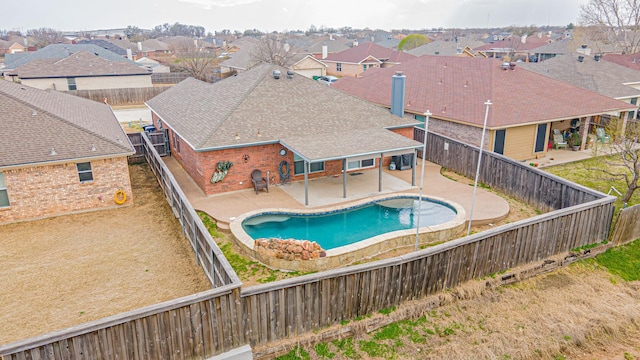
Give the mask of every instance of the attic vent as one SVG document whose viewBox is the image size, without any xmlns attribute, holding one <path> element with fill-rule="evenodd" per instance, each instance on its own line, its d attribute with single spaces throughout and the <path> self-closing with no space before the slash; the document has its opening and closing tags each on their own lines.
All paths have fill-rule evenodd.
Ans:
<svg viewBox="0 0 640 360">
<path fill-rule="evenodd" d="M 281 72 L 278 70 L 274 70 L 272 74 L 273 74 L 273 78 L 276 79 L 276 80 L 280 78 L 280 76 Z"/>
<path fill-rule="evenodd" d="M 584 56 L 580 55 L 579 57 L 578 55 L 578 60 L 579 62 L 583 62 L 584 60 Z"/>
<path fill-rule="evenodd" d="M 601 55 L 600 54 L 596 54 L 595 56 L 594 54 L 594 60 L 597 62 L 599 62 L 601 58 Z"/>
<path fill-rule="evenodd" d="M 294 71 L 292 70 L 287 70 L 287 78 L 292 79 L 294 76 Z"/>
</svg>

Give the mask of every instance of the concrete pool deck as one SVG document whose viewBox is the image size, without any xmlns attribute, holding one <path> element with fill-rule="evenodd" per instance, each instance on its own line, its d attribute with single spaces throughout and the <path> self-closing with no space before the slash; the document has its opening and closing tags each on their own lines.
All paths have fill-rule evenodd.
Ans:
<svg viewBox="0 0 640 360">
<path fill-rule="evenodd" d="M 343 190 L 342 177 L 328 177 L 310 180 L 308 189 L 309 199 L 309 206 L 304 206 L 304 182 L 293 182 L 287 185 L 271 184 L 268 193 L 261 190 L 257 196 L 253 188 L 221 194 L 206 196 L 176 160 L 172 157 L 164 157 L 163 159 L 194 208 L 205 212 L 215 219 L 221 228 L 227 228 L 230 221 L 243 214 L 257 210 L 270 208 L 289 209 L 310 209 L 327 207 L 384 194 L 403 193 L 419 193 L 419 186 L 411 186 L 411 170 L 397 171 L 383 170 L 382 191 L 378 193 L 378 169 L 362 170 L 360 175 L 347 176 L 347 198 L 343 198 Z M 457 203 L 465 209 L 468 218 L 470 211 L 473 192 L 473 187 L 444 177 L 440 173 L 441 166 L 427 162 L 425 166 L 423 196 L 433 196 Z M 509 214 L 509 203 L 501 197 L 482 188 L 478 188 L 474 207 L 473 224 L 485 224 L 501 220 Z M 418 161 L 416 172 L 416 184 L 420 185 L 421 161 Z"/>
</svg>

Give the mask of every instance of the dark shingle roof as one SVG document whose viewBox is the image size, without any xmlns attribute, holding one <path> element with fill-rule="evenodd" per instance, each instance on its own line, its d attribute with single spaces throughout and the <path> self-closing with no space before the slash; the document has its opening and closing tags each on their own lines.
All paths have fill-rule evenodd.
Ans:
<svg viewBox="0 0 640 360">
<path fill-rule="evenodd" d="M 54 91 L 45 91 L 6 81 L 0 81 L 0 126 L 3 132 L 3 144 L 0 148 L 0 167 L 16 166 L 79 159 L 126 156 L 135 152 L 126 135 L 109 106 L 101 103 Z M 52 148 L 56 153 L 52 156 Z"/>
<path fill-rule="evenodd" d="M 99 39 L 84 39 L 77 42 L 77 44 L 91 44 L 99 46 L 105 49 L 117 54 L 121 56 L 127 56 L 127 48 L 132 48 L 129 46 L 124 48 L 117 45 L 112 41 L 110 41 Z"/>
<path fill-rule="evenodd" d="M 63 59 L 38 59 L 30 62 L 17 68 L 13 71 L 20 79 L 37 78 L 70 77 L 95 76 L 111 76 L 134 75 L 150 75 L 150 71 L 138 65 L 120 61 L 116 62 L 110 61 L 98 56 L 82 51 L 80 51 Z"/>
<path fill-rule="evenodd" d="M 267 64 L 261 64 L 246 72 L 213 84 L 208 84 L 192 79 L 186 80 L 148 101 L 147 105 L 195 149 L 223 148 L 261 143 L 276 143 L 283 139 L 293 142 L 297 139 L 309 137 L 335 136 L 339 139 L 349 132 L 374 128 L 381 129 L 410 126 L 417 123 L 413 119 L 394 116 L 386 109 L 356 98 L 307 78 L 297 75 L 290 79 L 286 75 L 286 69 Z M 282 74 L 279 80 L 273 79 L 272 70 L 280 70 Z M 357 142 L 362 142 L 362 135 Z M 405 138 L 414 144 L 413 140 Z M 307 156 L 319 155 L 315 153 Z"/>
<path fill-rule="evenodd" d="M 82 51 L 97 55 L 109 61 L 116 61 L 134 63 L 124 57 L 114 53 L 99 46 L 92 44 L 51 44 L 35 52 L 31 52 L 17 58 L 5 59 L 5 64 L 7 69 L 14 69 L 31 61 L 38 59 L 60 59 L 68 57 L 71 54 Z"/>
<path fill-rule="evenodd" d="M 493 103 L 488 120 L 488 127 L 502 127 L 572 118 L 620 110 L 632 110 L 633 106 L 588 90 L 529 71 L 516 66 L 515 70 L 502 70 L 501 62 L 494 59 L 436 56 L 425 55 L 393 67 L 367 70 L 361 78 L 343 78 L 332 87 L 384 106 L 390 107 L 392 77 L 396 71 L 403 71 L 406 77 L 406 86 L 405 109 L 410 112 L 421 113 L 430 110 L 434 117 L 482 126 L 485 112 L 485 102 L 490 99 Z"/>
<path fill-rule="evenodd" d="M 559 56 L 537 63 L 527 63 L 519 64 L 525 69 L 593 91 L 612 98 L 623 98 L 636 97 L 640 96 L 640 90 L 634 88 L 630 86 L 622 85 L 625 83 L 640 83 L 640 72 L 625 67 L 620 65 L 602 60 L 596 61 L 593 56 L 588 56 L 576 53 Z M 578 61 L 578 56 L 582 56 L 583 62 Z"/>
</svg>

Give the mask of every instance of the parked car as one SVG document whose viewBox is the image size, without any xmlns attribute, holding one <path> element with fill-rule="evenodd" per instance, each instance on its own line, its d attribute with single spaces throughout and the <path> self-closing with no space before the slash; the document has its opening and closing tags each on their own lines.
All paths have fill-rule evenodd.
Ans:
<svg viewBox="0 0 640 360">
<path fill-rule="evenodd" d="M 228 57 L 228 53 L 227 52 L 223 52 L 217 57 L 221 59 L 224 58 Z"/>
<path fill-rule="evenodd" d="M 321 76 L 316 80 L 318 81 L 329 86 L 334 83 L 337 82 L 338 78 L 334 76 Z"/>
</svg>

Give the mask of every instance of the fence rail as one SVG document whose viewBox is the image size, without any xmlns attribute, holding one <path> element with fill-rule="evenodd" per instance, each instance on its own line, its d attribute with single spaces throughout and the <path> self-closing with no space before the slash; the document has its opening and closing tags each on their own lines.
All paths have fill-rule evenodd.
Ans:
<svg viewBox="0 0 640 360">
<path fill-rule="evenodd" d="M 134 147 L 136 153 L 128 158 L 130 164 L 144 162 L 145 160 L 145 152 L 143 136 L 142 132 L 136 132 L 132 133 L 126 133 L 130 141 Z M 147 133 L 146 134 L 159 156 L 166 156 L 170 153 L 166 142 L 166 136 L 165 132 L 161 132 Z"/>
<path fill-rule="evenodd" d="M 94 101 L 103 102 L 106 98 L 109 105 L 138 105 L 143 104 L 150 99 L 158 95 L 168 89 L 170 87 L 146 87 L 144 88 L 131 88 L 109 89 L 83 90 L 79 90 L 65 91 L 68 93 Z"/>
</svg>

